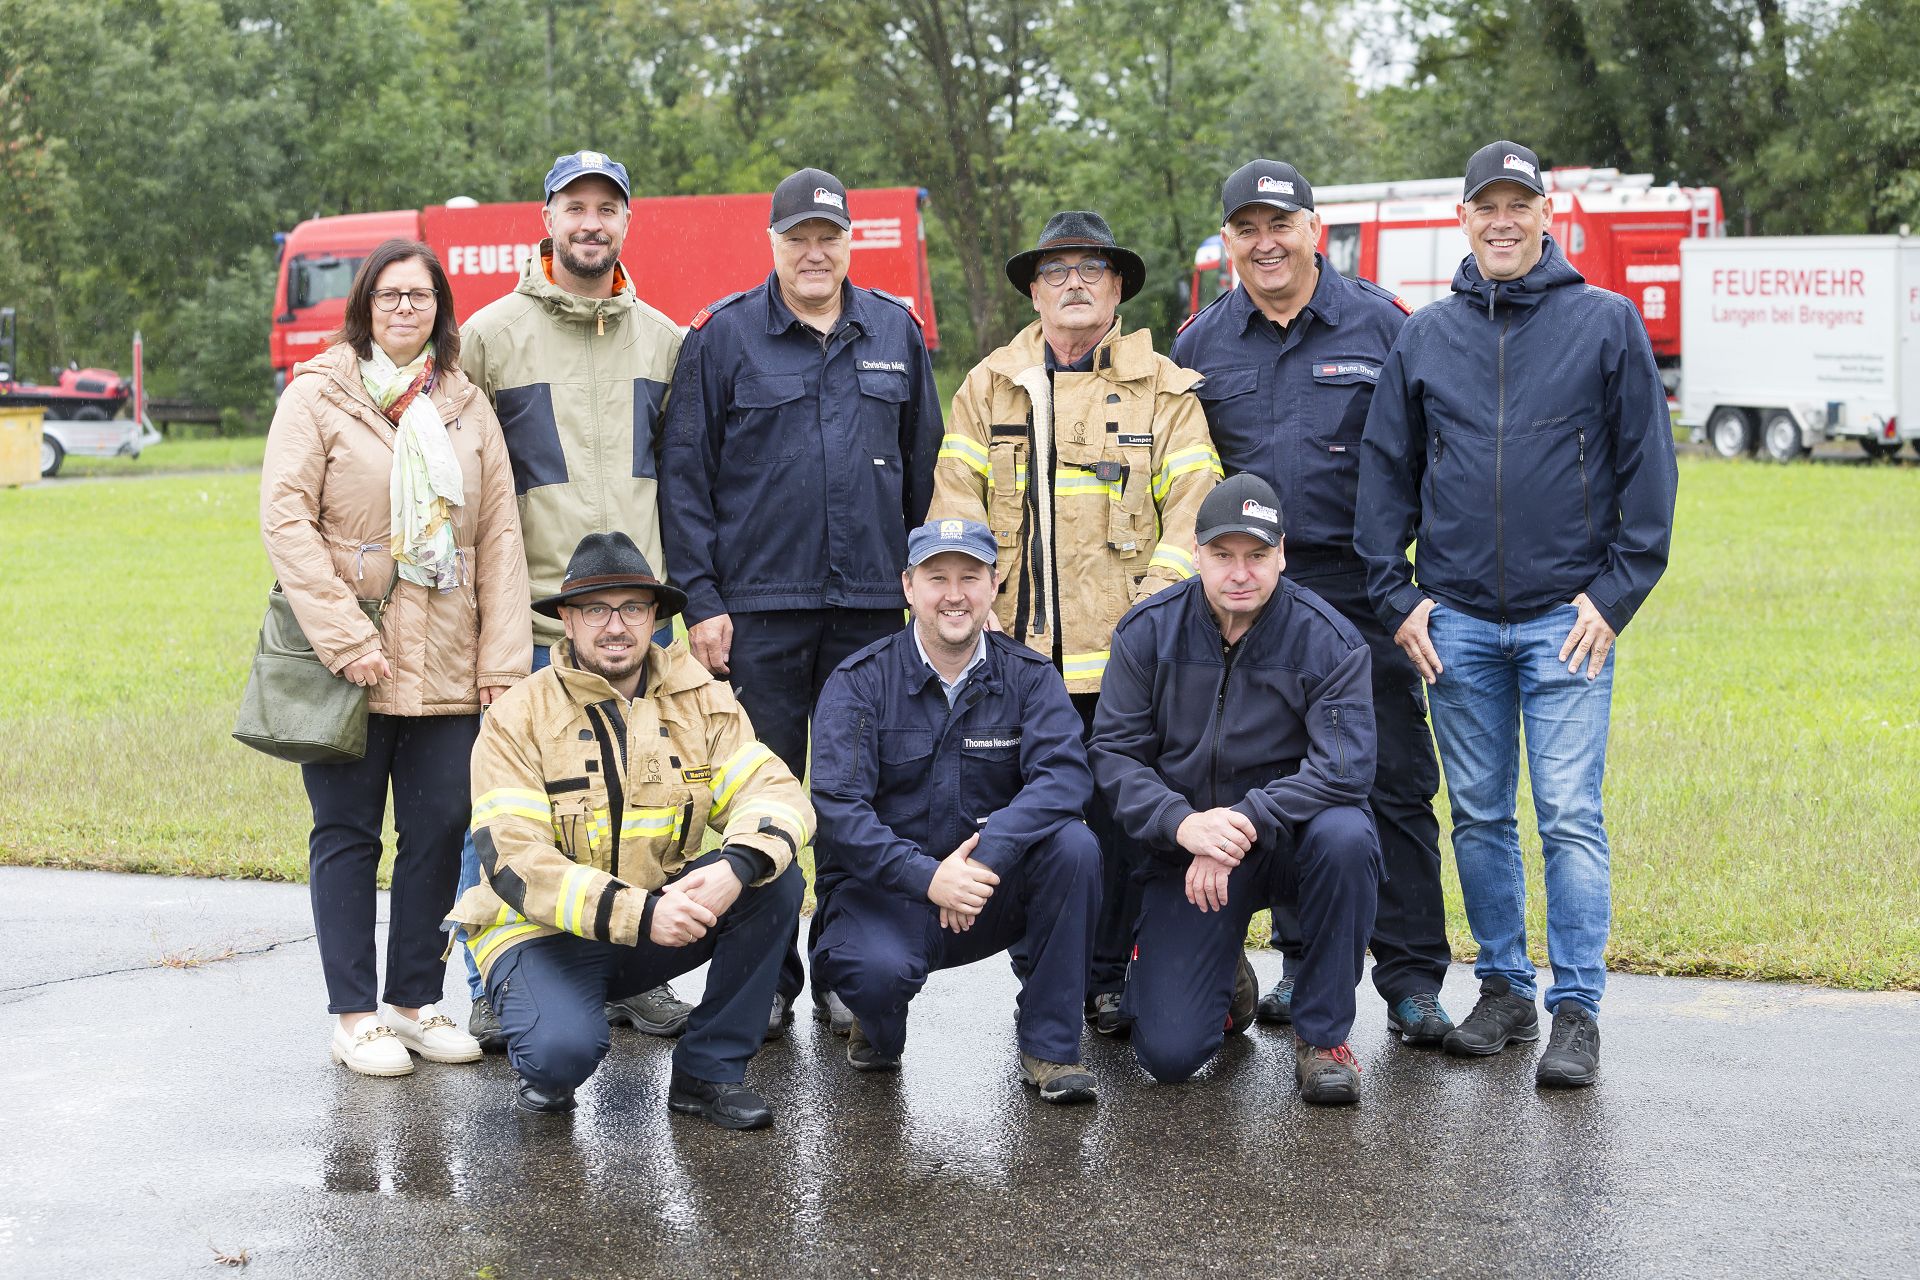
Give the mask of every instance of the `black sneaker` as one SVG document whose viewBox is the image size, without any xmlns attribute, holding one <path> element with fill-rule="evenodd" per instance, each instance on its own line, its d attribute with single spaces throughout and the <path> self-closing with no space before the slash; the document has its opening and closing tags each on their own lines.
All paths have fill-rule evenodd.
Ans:
<svg viewBox="0 0 1920 1280">
<path fill-rule="evenodd" d="M 1260 997 L 1256 1007 L 1256 1017 L 1261 1022 L 1271 1024 L 1288 1024 L 1292 1022 L 1291 1010 L 1295 981 L 1292 977 L 1283 975 L 1270 990 Z"/>
<path fill-rule="evenodd" d="M 1549 1045 L 1537 1063 L 1536 1080 L 1538 1086 L 1552 1088 L 1580 1088 L 1593 1085 L 1597 1081 L 1600 1044 L 1597 1017 L 1583 1006 L 1567 1001 L 1554 1012 Z"/>
<path fill-rule="evenodd" d="M 768 1127 L 773 1123 L 773 1114 L 761 1096 L 745 1085 L 709 1082 L 690 1075 L 676 1068 L 672 1071 L 668 1101 L 669 1108 L 676 1113 L 699 1115 L 719 1127 L 735 1130 L 747 1130 Z"/>
<path fill-rule="evenodd" d="M 1498 1053 L 1511 1043 L 1536 1041 L 1539 1035 L 1537 1011 L 1533 1000 L 1513 995 L 1506 978 L 1489 977 L 1482 980 L 1480 997 L 1466 1019 L 1445 1035 L 1442 1045 L 1446 1053 L 1457 1056 L 1484 1056 Z"/>
<path fill-rule="evenodd" d="M 552 1094 L 542 1092 L 522 1077 L 516 1076 L 514 1104 L 519 1111 L 534 1114 L 562 1114 L 573 1111 L 575 1105 L 574 1094 L 570 1091 Z"/>
<path fill-rule="evenodd" d="M 1234 987 L 1227 1018 L 1226 1029 L 1229 1034 L 1245 1034 L 1254 1023 L 1260 993 L 1256 974 L 1243 949 L 1239 958 Z"/>
<path fill-rule="evenodd" d="M 897 1071 L 901 1066 L 899 1057 L 890 1057 L 880 1054 L 869 1041 L 856 1019 L 850 1022 L 848 1046 L 846 1052 L 848 1062 L 854 1069 L 865 1072 L 886 1072 Z"/>
<path fill-rule="evenodd" d="M 824 999 L 815 999 L 813 1015 L 815 1021 L 827 1024 L 831 1033 L 841 1037 L 848 1037 L 854 1020 L 852 1013 L 836 993 L 830 991 L 825 994 Z"/>
<path fill-rule="evenodd" d="M 642 1033 L 665 1038 L 677 1037 L 684 1031 L 693 1007 L 680 1000 L 669 985 L 662 984 L 655 988 L 606 1004 L 604 1012 L 610 1025 L 625 1024 Z"/>
<path fill-rule="evenodd" d="M 1423 1047 L 1438 1046 L 1455 1027 L 1435 995 L 1422 993 L 1407 997 L 1391 1005 L 1388 1012 L 1389 1027 L 1406 1045 Z"/>
<path fill-rule="evenodd" d="M 1122 993 L 1118 992 L 1102 992 L 1091 996 L 1087 1001 L 1085 1019 L 1098 1034 L 1109 1036 L 1126 1037 L 1130 1035 L 1131 1023 L 1121 1012 Z"/>
<path fill-rule="evenodd" d="M 468 1024 L 468 1033 L 476 1039 L 485 1053 L 495 1054 L 504 1053 L 507 1047 L 507 1038 L 497 1015 L 492 1009 L 487 998 L 483 995 L 473 1001 Z"/>
</svg>

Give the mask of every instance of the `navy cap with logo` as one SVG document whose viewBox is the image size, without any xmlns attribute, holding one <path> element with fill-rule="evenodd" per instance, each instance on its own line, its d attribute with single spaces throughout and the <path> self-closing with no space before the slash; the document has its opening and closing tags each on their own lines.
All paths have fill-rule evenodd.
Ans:
<svg viewBox="0 0 1920 1280">
<path fill-rule="evenodd" d="M 1204 545 L 1232 532 L 1249 534 L 1270 546 L 1277 546 L 1283 535 L 1280 501 L 1272 487 L 1252 473 L 1239 473 L 1215 486 L 1201 504 L 1196 521 L 1196 542 Z"/>
<path fill-rule="evenodd" d="M 772 197 L 769 227 L 774 232 L 784 232 L 801 222 L 813 218 L 825 219 L 846 230 L 851 230 L 846 187 L 832 174 L 818 168 L 804 168 L 790 175 L 777 186 Z"/>
<path fill-rule="evenodd" d="M 557 158 L 545 178 L 543 199 L 550 200 L 552 195 L 583 176 L 600 176 L 612 181 L 627 199 L 631 201 L 631 190 L 627 171 L 622 164 L 597 151 L 581 150 Z"/>
<path fill-rule="evenodd" d="M 944 552 L 960 552 L 991 566 L 997 562 L 997 547 L 994 537 L 986 525 L 976 521 L 957 519 L 931 520 L 910 532 L 908 540 L 908 567 L 915 567 L 931 557 Z"/>
<path fill-rule="evenodd" d="M 1238 169 L 1225 180 L 1221 191 L 1223 224 L 1229 221 L 1236 212 L 1250 204 L 1263 204 L 1289 212 L 1314 208 L 1312 187 L 1292 165 L 1279 161 L 1256 159 Z"/>
<path fill-rule="evenodd" d="M 1462 201 L 1470 201 L 1487 186 L 1498 181 L 1512 181 L 1539 195 L 1545 194 L 1538 158 L 1532 150 L 1511 141 L 1502 140 L 1490 143 L 1477 151 L 1467 164 Z"/>
</svg>

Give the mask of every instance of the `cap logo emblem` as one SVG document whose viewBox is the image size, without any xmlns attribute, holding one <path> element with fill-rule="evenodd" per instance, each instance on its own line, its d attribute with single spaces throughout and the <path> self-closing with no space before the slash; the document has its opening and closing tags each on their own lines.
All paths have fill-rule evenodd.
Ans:
<svg viewBox="0 0 1920 1280">
<path fill-rule="evenodd" d="M 843 197 L 823 187 L 816 187 L 813 193 L 814 202 L 844 211 L 845 205 Z"/>
<path fill-rule="evenodd" d="M 948 519 L 940 522 L 939 529 L 939 536 L 943 539 L 957 539 L 963 535 L 963 522 L 956 519 Z"/>
<path fill-rule="evenodd" d="M 1279 519 L 1278 510 L 1262 504 L 1255 499 L 1250 498 L 1244 501 L 1242 508 L 1242 515 L 1272 522 L 1277 524 Z"/>
<path fill-rule="evenodd" d="M 608 161 L 605 155 L 596 151 L 582 151 L 578 153 L 577 158 L 584 167 L 593 168 L 606 168 Z"/>
<path fill-rule="evenodd" d="M 1537 178 L 1537 171 L 1535 166 L 1514 153 L 1507 153 L 1503 158 L 1502 163 L 1505 168 L 1524 172 L 1530 177 Z"/>
<path fill-rule="evenodd" d="M 1290 196 L 1295 194 L 1295 188 L 1292 182 L 1269 176 L 1263 176 L 1258 179 L 1256 186 L 1257 191 L 1281 194 Z"/>
</svg>

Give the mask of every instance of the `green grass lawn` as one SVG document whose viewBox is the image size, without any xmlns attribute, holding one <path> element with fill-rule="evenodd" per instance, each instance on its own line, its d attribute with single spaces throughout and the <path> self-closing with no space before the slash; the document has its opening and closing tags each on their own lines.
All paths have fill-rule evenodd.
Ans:
<svg viewBox="0 0 1920 1280">
<path fill-rule="evenodd" d="M 1920 469 L 1769 465 L 1684 458 L 1673 568 L 1621 642 L 1606 800 L 1616 868 L 1612 964 L 1622 969 L 1806 979 L 1846 986 L 1920 988 L 1920 670 L 1910 640 L 1920 629 Z M 296 769 L 247 750 L 227 738 L 270 578 L 256 530 L 256 477 L 240 473 L 0 490 L 0 742 L 0 862 L 302 880 L 308 816 Z M 1537 840 L 1522 817 L 1532 875 L 1536 948 L 1544 946 Z M 1449 919 L 1459 948 L 1471 952 L 1448 862 Z"/>
<path fill-rule="evenodd" d="M 261 464 L 266 440 L 263 434 L 254 436 L 168 439 L 143 451 L 139 458 L 117 457 L 100 458 L 69 456 L 61 466 L 60 477 L 100 477 L 145 475 L 197 471 L 257 471 Z"/>
</svg>

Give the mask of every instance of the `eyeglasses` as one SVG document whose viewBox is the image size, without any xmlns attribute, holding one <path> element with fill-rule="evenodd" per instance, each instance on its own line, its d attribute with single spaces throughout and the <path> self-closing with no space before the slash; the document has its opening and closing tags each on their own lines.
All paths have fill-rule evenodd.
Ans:
<svg viewBox="0 0 1920 1280">
<path fill-rule="evenodd" d="M 610 621 L 616 607 L 603 603 L 595 603 L 573 607 L 587 625 L 594 628 L 604 628 Z M 650 617 L 654 608 L 654 602 L 629 601 L 617 607 L 624 624 L 637 629 Z"/>
<path fill-rule="evenodd" d="M 1076 274 L 1083 283 L 1090 285 L 1098 283 L 1111 264 L 1104 259 L 1090 258 L 1072 266 L 1058 262 L 1050 263 L 1040 268 L 1036 275 L 1048 285 L 1057 288 L 1065 284 L 1070 275 Z"/>
<path fill-rule="evenodd" d="M 396 311 L 402 298 L 407 299 L 415 311 L 425 311 L 433 308 L 437 302 L 437 295 L 433 289 L 418 289 L 407 291 L 388 289 L 374 290 L 371 296 L 373 305 L 383 312 Z"/>
</svg>

